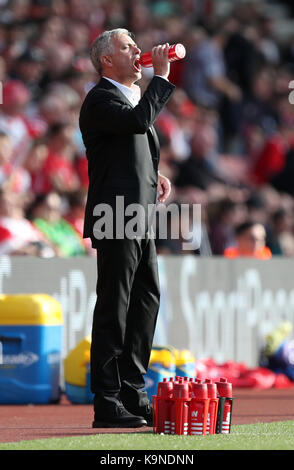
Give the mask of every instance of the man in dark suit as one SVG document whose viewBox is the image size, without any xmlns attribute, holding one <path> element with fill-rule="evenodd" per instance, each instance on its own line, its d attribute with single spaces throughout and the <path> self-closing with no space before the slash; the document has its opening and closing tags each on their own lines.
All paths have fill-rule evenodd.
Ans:
<svg viewBox="0 0 294 470">
<path fill-rule="evenodd" d="M 105 32 L 94 41 L 91 48 L 91 60 L 102 78 L 86 97 L 80 112 L 80 126 L 87 153 L 89 173 L 89 188 L 85 214 L 84 237 L 91 237 L 93 247 L 97 249 L 98 270 L 97 297 L 93 320 L 91 352 L 91 388 L 94 395 L 94 416 L 93 427 L 138 427 L 152 424 L 152 409 L 144 385 L 144 378 L 148 365 L 159 306 L 159 288 L 156 253 L 154 240 L 150 235 L 150 220 L 147 206 L 156 204 L 157 198 L 161 202 L 165 201 L 171 191 L 168 179 L 158 173 L 159 145 L 153 123 L 175 88 L 169 81 L 168 44 L 152 48 L 154 75 L 141 98 L 139 87 L 135 83 L 141 76 L 141 68 L 138 60 L 141 52 L 130 33 L 124 28 Z M 123 210 L 117 203 L 123 203 L 130 217 L 133 208 L 140 208 L 138 220 L 139 229 L 122 233 L 119 224 Z M 129 217 L 124 219 L 124 228 L 128 227 Z M 109 215 L 108 219 L 101 217 L 103 211 Z M 113 225 L 109 226 L 110 218 Z"/>
</svg>

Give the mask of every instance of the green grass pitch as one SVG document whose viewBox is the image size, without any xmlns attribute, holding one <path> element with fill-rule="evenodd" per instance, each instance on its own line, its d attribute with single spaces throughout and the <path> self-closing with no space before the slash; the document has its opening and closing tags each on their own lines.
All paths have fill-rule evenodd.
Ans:
<svg viewBox="0 0 294 470">
<path fill-rule="evenodd" d="M 282 422 L 260 423 L 245 425 L 233 425 L 230 435 L 186 436 L 156 435 L 151 432 L 147 432 L 119 434 L 97 434 L 71 437 L 43 439 L 6 443 L 0 443 L 0 450 L 108 450 L 216 450 L 294 450 L 294 421 L 284 421 Z"/>
</svg>

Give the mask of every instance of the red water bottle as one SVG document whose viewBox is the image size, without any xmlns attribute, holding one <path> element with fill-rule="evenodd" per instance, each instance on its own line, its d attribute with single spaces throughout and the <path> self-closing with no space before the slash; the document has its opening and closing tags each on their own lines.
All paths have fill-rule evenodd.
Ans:
<svg viewBox="0 0 294 470">
<path fill-rule="evenodd" d="M 217 387 L 215 383 L 214 382 L 213 384 L 211 379 L 206 379 L 205 382 L 207 385 L 208 396 L 209 400 L 209 404 L 207 422 L 207 427 L 206 434 L 215 434 L 217 418 L 218 404 L 219 399 L 217 397 Z"/>
<path fill-rule="evenodd" d="M 208 408 L 209 404 L 207 388 L 207 384 L 194 382 L 192 384 L 192 393 L 189 412 L 189 435 L 205 435 L 206 433 L 207 424 Z"/>
<path fill-rule="evenodd" d="M 230 433 L 232 413 L 233 398 L 232 395 L 232 384 L 228 382 L 226 378 L 220 378 L 218 382 L 216 382 L 219 399 L 219 405 L 217 421 L 216 429 L 216 433 L 228 434 Z"/>
<path fill-rule="evenodd" d="M 173 389 L 173 395 L 171 409 L 171 434 L 184 435 L 188 434 L 189 405 L 190 400 L 189 395 L 189 389 L 188 382 L 184 382 L 175 382 Z"/>
<path fill-rule="evenodd" d="M 170 416 L 173 392 L 173 382 L 168 380 L 168 379 L 164 377 L 163 382 L 159 382 L 157 388 L 157 395 L 153 399 L 153 423 L 155 423 L 153 430 L 156 433 L 170 434 L 170 422 L 171 418 Z"/>
<path fill-rule="evenodd" d="M 186 53 L 185 47 L 181 44 L 176 44 L 169 46 L 169 50 L 168 54 L 169 62 L 172 62 L 177 60 L 182 59 L 185 57 Z M 149 52 L 142 54 L 140 58 L 140 65 L 141 65 L 146 68 L 151 67 L 152 67 L 152 60 L 151 51 L 150 50 Z"/>
</svg>

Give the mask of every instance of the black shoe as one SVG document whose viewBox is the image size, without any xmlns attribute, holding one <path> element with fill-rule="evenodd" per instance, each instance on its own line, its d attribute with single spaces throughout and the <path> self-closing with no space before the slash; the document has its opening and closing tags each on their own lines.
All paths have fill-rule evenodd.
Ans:
<svg viewBox="0 0 294 470">
<path fill-rule="evenodd" d="M 153 427 L 153 408 L 151 404 L 147 404 L 140 407 L 132 407 L 127 406 L 128 411 L 129 411 L 137 415 L 141 416 L 146 420 L 147 424 L 147 426 L 152 427 Z"/>
<path fill-rule="evenodd" d="M 122 404 L 108 408 L 96 413 L 92 425 L 93 428 L 136 428 L 144 426 L 148 426 L 146 421 L 141 415 L 137 416 L 132 414 L 126 410 Z"/>
</svg>

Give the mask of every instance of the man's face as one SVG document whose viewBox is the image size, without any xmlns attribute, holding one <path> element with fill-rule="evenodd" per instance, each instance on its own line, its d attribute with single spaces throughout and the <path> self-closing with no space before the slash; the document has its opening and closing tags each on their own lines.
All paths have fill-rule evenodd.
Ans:
<svg viewBox="0 0 294 470">
<path fill-rule="evenodd" d="M 104 63 L 108 72 L 111 74 L 111 78 L 127 86 L 130 86 L 142 77 L 141 67 L 137 60 L 139 60 L 141 51 L 131 37 L 126 34 L 122 34 L 112 38 L 113 54 L 105 56 Z"/>
<path fill-rule="evenodd" d="M 260 249 L 261 249 L 265 246 L 266 234 L 264 227 L 260 224 L 256 224 L 249 229 L 245 231 L 239 239 L 239 246 L 241 250 L 247 253 L 253 253 Z"/>
</svg>

